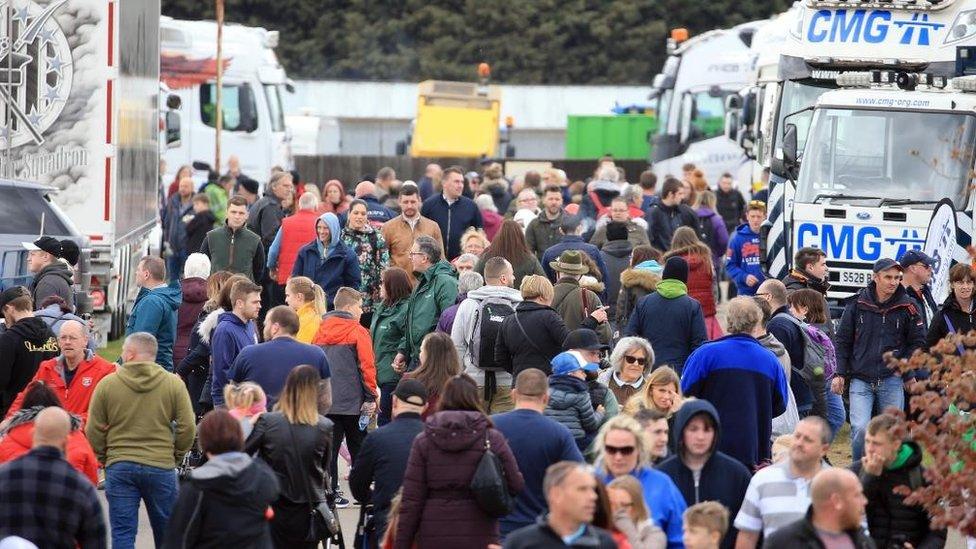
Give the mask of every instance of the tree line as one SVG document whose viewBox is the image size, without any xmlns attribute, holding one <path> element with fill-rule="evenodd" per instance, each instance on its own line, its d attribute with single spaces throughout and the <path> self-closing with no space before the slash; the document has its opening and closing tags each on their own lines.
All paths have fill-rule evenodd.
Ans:
<svg viewBox="0 0 976 549">
<path fill-rule="evenodd" d="M 425 79 L 474 80 L 478 62 L 490 62 L 494 81 L 515 84 L 648 84 L 666 59 L 666 40 L 671 28 L 686 27 L 694 34 L 767 17 L 788 8 L 788 0 L 533 0 L 526 2 L 503 0 L 261 0 L 225 0 L 226 21 L 281 31 L 281 40 L 277 52 L 289 75 L 295 78 L 420 81 Z M 182 19 L 214 19 L 214 0 L 162 0 L 163 14 Z"/>
</svg>

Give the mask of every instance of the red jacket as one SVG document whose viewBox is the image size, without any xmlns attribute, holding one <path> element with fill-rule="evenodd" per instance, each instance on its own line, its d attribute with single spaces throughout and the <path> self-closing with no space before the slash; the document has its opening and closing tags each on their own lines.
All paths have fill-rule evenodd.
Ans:
<svg viewBox="0 0 976 549">
<path fill-rule="evenodd" d="M 73 378 L 70 387 L 66 387 L 61 372 L 60 357 L 48 360 L 41 363 L 31 382 L 40 381 L 53 390 L 61 400 L 64 409 L 70 413 L 80 417 L 83 423 L 87 422 L 89 404 L 97 384 L 106 376 L 115 372 L 116 366 L 95 354 L 90 360 L 85 360 L 79 365 Z M 10 408 L 7 417 L 19 410 L 30 382 L 24 389 L 19 393 Z"/>
<path fill-rule="evenodd" d="M 716 316 L 716 306 L 713 291 L 713 275 L 712 271 L 701 256 L 694 254 L 685 254 L 681 256 L 687 261 L 689 268 L 689 274 L 687 283 L 687 287 L 689 296 L 695 299 L 701 306 L 704 317 Z"/>
<path fill-rule="evenodd" d="M 300 210 L 294 214 L 283 219 L 281 225 L 281 239 L 277 265 L 277 283 L 283 286 L 291 275 L 296 258 L 301 247 L 316 239 L 315 223 L 319 216 L 318 212 L 307 210 Z"/>
<path fill-rule="evenodd" d="M 0 464 L 9 462 L 20 457 L 31 450 L 34 425 L 33 419 L 40 410 L 34 409 L 26 411 L 12 422 L 6 433 L 0 440 Z M 80 425 L 75 423 L 67 441 L 67 461 L 78 471 L 91 481 L 93 485 L 97 485 L 98 480 L 97 476 L 98 462 L 93 450 Z"/>
</svg>

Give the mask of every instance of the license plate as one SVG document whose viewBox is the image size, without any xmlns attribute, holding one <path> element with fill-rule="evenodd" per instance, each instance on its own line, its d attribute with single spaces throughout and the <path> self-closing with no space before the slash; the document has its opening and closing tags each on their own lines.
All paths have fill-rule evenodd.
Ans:
<svg viewBox="0 0 976 549">
<path fill-rule="evenodd" d="M 870 271 L 842 270 L 837 274 L 839 275 L 838 282 L 843 285 L 865 286 L 870 282 L 871 278 Z"/>
</svg>

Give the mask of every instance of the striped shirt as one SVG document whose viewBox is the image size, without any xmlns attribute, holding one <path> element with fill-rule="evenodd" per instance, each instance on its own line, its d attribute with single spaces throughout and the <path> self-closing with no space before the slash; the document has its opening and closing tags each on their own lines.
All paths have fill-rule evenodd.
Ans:
<svg viewBox="0 0 976 549">
<path fill-rule="evenodd" d="M 809 493 L 810 481 L 801 477 L 792 477 L 790 469 L 789 458 L 779 463 L 762 469 L 751 479 L 739 512 L 733 524 L 737 529 L 752 532 L 762 531 L 766 538 L 778 529 L 804 517 L 811 502 Z"/>
</svg>

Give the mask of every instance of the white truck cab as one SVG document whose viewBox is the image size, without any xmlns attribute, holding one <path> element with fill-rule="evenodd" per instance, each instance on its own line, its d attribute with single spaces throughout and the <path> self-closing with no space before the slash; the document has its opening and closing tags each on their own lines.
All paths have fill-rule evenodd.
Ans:
<svg viewBox="0 0 976 549">
<path fill-rule="evenodd" d="M 227 23 L 223 31 L 223 131 L 221 141 L 221 166 L 226 166 L 229 156 L 236 155 L 240 160 L 241 172 L 261 182 L 266 181 L 273 166 L 278 165 L 289 170 L 293 163 L 281 96 L 293 88 L 274 52 L 279 40 L 278 31 Z M 178 145 L 165 149 L 163 155 L 167 170 L 162 179 L 168 184 L 181 166 L 200 161 L 212 164 L 214 160 L 216 81 L 216 23 L 212 21 L 185 21 L 162 16 L 160 24 L 161 42 L 161 81 L 181 99 L 181 107 L 178 112 L 180 131 Z"/>
<path fill-rule="evenodd" d="M 964 261 L 972 232 L 973 195 L 971 188 L 976 147 L 976 92 L 976 76 L 966 76 L 955 79 L 890 71 L 875 71 L 871 73 L 847 73 L 837 81 L 844 88 L 822 94 L 812 110 L 805 147 L 798 156 L 791 142 L 797 128 L 786 118 L 784 151 L 787 169 L 796 174 L 796 189 L 786 215 L 790 217 L 792 249 L 814 245 L 826 252 L 832 287 L 828 297 L 839 299 L 847 298 L 871 281 L 871 265 L 880 258 L 897 259 L 909 249 L 922 249 L 934 207 L 947 197 L 957 213 L 957 233 L 953 259 Z M 914 84 L 915 79 L 931 84 Z"/>
<path fill-rule="evenodd" d="M 652 137 L 653 151 L 653 169 L 659 178 L 669 174 L 680 175 L 683 163 L 693 163 L 704 172 L 705 178 L 711 183 L 716 183 L 723 172 L 731 172 L 746 189 L 749 182 L 747 159 L 737 144 L 726 137 L 724 131 L 726 98 L 738 92 L 748 81 L 753 62 L 750 46 L 753 35 L 766 21 L 760 21 L 739 25 L 730 29 L 713 30 L 692 38 L 674 47 L 661 72 L 654 79 L 652 96 L 656 101 L 659 132 Z"/>
<path fill-rule="evenodd" d="M 782 278 L 789 272 L 798 241 L 794 236 L 798 228 L 792 225 L 794 186 L 788 182 L 783 153 L 783 141 L 786 117 L 796 128 L 797 149 L 803 151 L 814 112 L 813 107 L 822 96 L 838 88 L 838 79 L 851 72 L 878 70 L 928 74 L 949 77 L 956 76 L 957 47 L 976 45 L 976 0 L 903 0 L 852 2 L 841 0 L 801 0 L 785 15 L 789 33 L 777 56 L 774 78 L 769 60 L 758 67 L 753 79 L 753 102 L 760 105 L 751 145 L 759 162 L 757 169 L 771 169 L 768 206 L 769 218 L 764 229 L 764 265 L 770 276 Z M 831 283 L 841 287 L 841 270 L 831 273 Z M 882 198 L 876 191 L 867 196 Z M 904 238 L 913 238 L 909 231 Z"/>
</svg>

